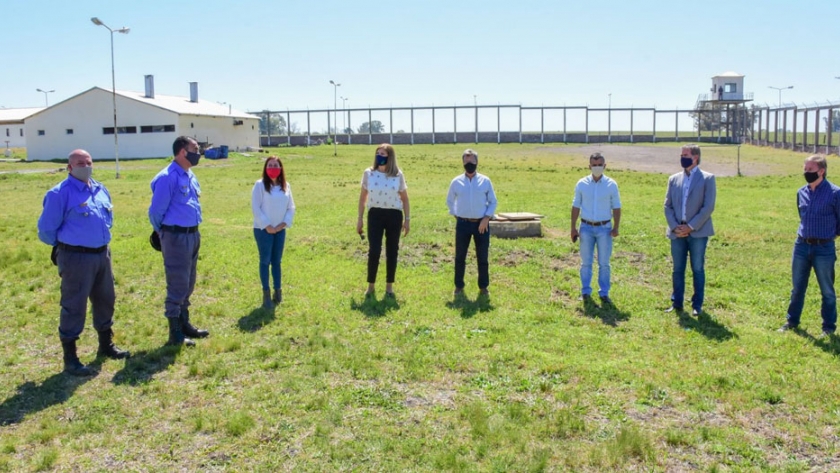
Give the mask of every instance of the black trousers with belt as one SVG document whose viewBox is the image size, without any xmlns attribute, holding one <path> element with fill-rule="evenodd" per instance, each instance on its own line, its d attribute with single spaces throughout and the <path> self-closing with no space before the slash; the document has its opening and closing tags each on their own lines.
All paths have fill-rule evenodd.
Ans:
<svg viewBox="0 0 840 473">
<path fill-rule="evenodd" d="M 395 281 L 400 235 L 403 219 L 403 214 L 401 210 L 394 209 L 370 208 L 368 212 L 368 231 L 369 249 L 367 271 L 367 283 L 375 283 L 382 249 L 383 233 L 385 237 L 386 249 L 386 282 L 391 284 Z"/>
</svg>

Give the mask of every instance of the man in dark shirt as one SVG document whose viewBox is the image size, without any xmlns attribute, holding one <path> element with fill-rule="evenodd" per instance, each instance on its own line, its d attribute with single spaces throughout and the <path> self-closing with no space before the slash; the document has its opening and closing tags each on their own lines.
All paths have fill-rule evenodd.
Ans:
<svg viewBox="0 0 840 473">
<path fill-rule="evenodd" d="M 787 314 L 787 322 L 778 330 L 782 332 L 798 328 L 811 270 L 813 267 L 821 292 L 822 337 L 834 335 L 837 320 L 836 297 L 834 288 L 836 255 L 834 237 L 840 233 L 840 187 L 826 180 L 827 164 L 824 156 L 814 155 L 806 159 L 804 165 L 804 177 L 808 184 L 799 189 L 797 196 L 797 202 L 800 219 L 792 260 L 792 279 L 793 287 Z"/>
</svg>

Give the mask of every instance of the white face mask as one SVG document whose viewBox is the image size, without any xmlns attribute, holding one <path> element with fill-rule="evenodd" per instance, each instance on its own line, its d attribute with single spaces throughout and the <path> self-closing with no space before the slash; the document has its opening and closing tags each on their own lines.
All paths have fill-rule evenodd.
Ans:
<svg viewBox="0 0 840 473">
<path fill-rule="evenodd" d="M 601 165 L 602 166 L 592 166 L 591 168 L 591 172 L 594 177 L 599 177 L 603 174 L 605 166 Z"/>
</svg>

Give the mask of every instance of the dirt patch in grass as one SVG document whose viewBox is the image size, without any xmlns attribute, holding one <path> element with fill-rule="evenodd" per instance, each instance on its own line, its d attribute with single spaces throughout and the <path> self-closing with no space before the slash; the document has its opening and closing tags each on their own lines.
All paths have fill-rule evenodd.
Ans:
<svg viewBox="0 0 840 473">
<path fill-rule="evenodd" d="M 497 263 L 502 266 L 509 267 L 514 267 L 524 263 L 531 258 L 531 253 L 525 250 L 515 249 L 502 254 L 497 258 Z"/>
<path fill-rule="evenodd" d="M 634 145 L 593 144 L 579 147 L 544 147 L 539 150 L 566 155 L 572 155 L 582 157 L 587 157 L 596 152 L 602 153 L 606 158 L 608 168 L 655 173 L 672 174 L 680 171 L 679 160 L 679 149 L 675 147 L 665 147 Z M 710 172 L 718 176 L 737 176 L 737 166 L 731 163 L 723 163 L 715 157 L 715 147 L 708 147 L 703 154 L 701 166 L 703 170 Z M 742 166 L 741 173 L 747 175 L 766 175 L 774 173 L 774 166 L 767 164 L 751 162 L 749 166 Z"/>
</svg>

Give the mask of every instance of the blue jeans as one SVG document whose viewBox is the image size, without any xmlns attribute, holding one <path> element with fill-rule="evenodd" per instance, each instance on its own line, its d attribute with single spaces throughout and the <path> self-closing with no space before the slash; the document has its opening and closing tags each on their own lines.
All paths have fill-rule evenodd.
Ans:
<svg viewBox="0 0 840 473">
<path fill-rule="evenodd" d="M 836 296 L 834 287 L 835 275 L 834 265 L 836 260 L 835 245 L 834 241 L 819 245 L 806 243 L 798 239 L 795 244 L 792 259 L 792 276 L 793 288 L 787 314 L 788 323 L 793 326 L 799 326 L 811 270 L 813 268 L 822 295 L 821 314 L 823 322 L 822 327 L 823 331 L 832 332 L 836 330 L 837 311 L 836 306 Z"/>
<path fill-rule="evenodd" d="M 490 283 L 489 276 L 489 263 L 490 229 L 489 225 L 484 233 L 479 233 L 480 222 L 471 222 L 458 218 L 456 224 L 455 260 L 454 263 L 455 268 L 454 283 L 456 288 L 461 289 L 465 288 L 465 283 L 464 279 L 466 266 L 466 258 L 471 240 L 474 240 L 478 269 L 478 285 L 479 289 L 487 289 Z"/>
<path fill-rule="evenodd" d="M 598 267 L 599 265 L 598 275 L 599 295 L 605 297 L 609 295 L 611 274 L 610 260 L 612 249 L 612 237 L 610 233 L 612 229 L 612 224 L 597 226 L 581 223 L 579 232 L 580 238 L 580 253 L 581 261 L 580 276 L 582 288 L 581 293 L 589 296 L 592 292 L 591 283 L 593 271 L 594 252 L 597 245 Z"/>
<path fill-rule="evenodd" d="M 266 230 L 262 229 L 254 228 L 254 235 L 257 245 L 259 253 L 259 274 L 263 290 L 269 290 L 269 266 L 271 269 L 271 274 L 274 282 L 273 289 L 281 289 L 281 262 L 284 249 L 286 233 L 285 229 L 275 234 L 269 234 Z"/>
<path fill-rule="evenodd" d="M 706 249 L 709 237 L 689 237 L 671 239 L 671 252 L 673 263 L 672 281 L 673 289 L 671 300 L 674 307 L 681 310 L 684 305 L 685 283 L 685 274 L 689 255 L 693 279 L 694 293 L 691 299 L 691 307 L 700 313 L 704 300 L 705 274 L 704 266 Z"/>
</svg>

